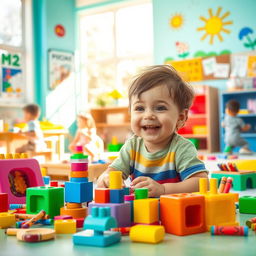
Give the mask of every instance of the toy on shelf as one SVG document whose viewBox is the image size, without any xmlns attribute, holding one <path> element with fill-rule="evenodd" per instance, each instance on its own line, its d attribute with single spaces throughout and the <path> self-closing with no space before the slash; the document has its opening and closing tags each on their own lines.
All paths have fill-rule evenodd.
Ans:
<svg viewBox="0 0 256 256">
<path fill-rule="evenodd" d="M 122 143 L 118 143 L 118 140 L 116 136 L 112 136 L 111 144 L 110 142 L 107 146 L 108 153 L 109 152 L 119 152 L 121 148 L 123 145 Z"/>
<path fill-rule="evenodd" d="M 82 206 L 83 203 L 92 201 L 93 193 L 93 189 L 92 182 L 88 182 L 88 156 L 83 154 L 83 146 L 76 146 L 76 153 L 71 156 L 71 166 L 70 181 L 65 183 L 65 199 L 66 205 L 60 209 L 61 215 L 70 215 L 74 218 L 85 218 L 87 215 L 87 207 Z"/>
<path fill-rule="evenodd" d="M 103 247 L 109 246 L 109 245 L 120 242 L 121 236 L 119 232 L 111 231 L 109 230 L 117 227 L 117 223 L 115 219 L 110 214 L 110 207 L 93 207 L 91 210 L 91 215 L 87 216 L 84 222 L 84 229 L 86 230 L 80 232 L 73 235 L 73 243 L 77 245 L 87 245 Z"/>
<path fill-rule="evenodd" d="M 26 189 L 31 187 L 42 186 L 44 185 L 39 165 L 36 159 L 26 159 L 26 154 L 17 154 L 13 155 L 9 154 L 5 156 L 5 159 L 0 159 L 0 193 L 8 193 L 9 204 L 16 203 L 23 204 L 26 200 Z"/>
</svg>

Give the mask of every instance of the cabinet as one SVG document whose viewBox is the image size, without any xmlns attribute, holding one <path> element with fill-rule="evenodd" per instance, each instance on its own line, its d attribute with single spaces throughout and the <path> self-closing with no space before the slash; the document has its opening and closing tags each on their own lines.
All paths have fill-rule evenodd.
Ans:
<svg viewBox="0 0 256 256">
<path fill-rule="evenodd" d="M 254 151 L 256 151 L 256 113 L 255 108 L 251 110 L 249 109 L 251 107 L 249 106 L 251 101 L 255 104 L 256 102 L 256 90 L 240 90 L 242 91 L 225 92 L 221 93 L 220 98 L 220 125 L 225 115 L 225 108 L 227 101 L 231 100 L 232 99 L 239 101 L 240 105 L 240 111 L 238 115 L 238 117 L 242 118 L 244 122 L 251 125 L 251 129 L 247 132 L 245 132 L 241 133 L 241 137 L 242 137 L 247 141 L 248 141 L 250 149 Z M 225 130 L 221 125 L 219 126 L 220 132 L 220 141 L 221 151 L 223 151 L 225 147 L 224 140 L 224 134 Z M 234 152 L 238 152 L 238 148 L 234 148 Z"/>
</svg>

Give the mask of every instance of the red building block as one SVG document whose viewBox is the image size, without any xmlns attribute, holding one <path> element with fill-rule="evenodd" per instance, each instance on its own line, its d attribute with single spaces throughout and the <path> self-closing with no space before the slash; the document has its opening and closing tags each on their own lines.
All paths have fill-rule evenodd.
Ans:
<svg viewBox="0 0 256 256">
<path fill-rule="evenodd" d="M 8 194 L 6 193 L 0 193 L 0 212 L 7 212 L 9 207 L 8 206 Z"/>
<path fill-rule="evenodd" d="M 98 188 L 96 189 L 95 190 L 95 200 L 94 198 L 95 203 L 109 203 L 110 201 L 110 190 L 107 188 Z"/>
</svg>

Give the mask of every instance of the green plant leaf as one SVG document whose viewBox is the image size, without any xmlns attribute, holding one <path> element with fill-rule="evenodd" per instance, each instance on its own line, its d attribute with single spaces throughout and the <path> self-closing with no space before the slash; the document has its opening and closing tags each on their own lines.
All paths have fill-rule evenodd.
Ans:
<svg viewBox="0 0 256 256">
<path fill-rule="evenodd" d="M 203 51 L 198 51 L 192 56 L 197 57 L 203 57 L 207 56 L 205 52 Z"/>
<path fill-rule="evenodd" d="M 244 45 L 245 47 L 250 48 L 252 45 L 249 43 L 244 43 Z"/>
<path fill-rule="evenodd" d="M 231 51 L 229 50 L 223 50 L 218 54 L 221 55 L 231 54 Z"/>
</svg>

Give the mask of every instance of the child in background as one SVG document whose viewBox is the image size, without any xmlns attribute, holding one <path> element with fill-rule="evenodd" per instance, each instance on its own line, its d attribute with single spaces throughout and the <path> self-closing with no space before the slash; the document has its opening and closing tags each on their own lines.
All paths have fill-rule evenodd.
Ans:
<svg viewBox="0 0 256 256">
<path fill-rule="evenodd" d="M 194 97 L 194 93 L 192 89 L 178 74 L 173 67 L 163 65 L 151 67 L 138 76 L 131 85 L 129 89 L 129 106 L 131 117 L 131 128 L 134 134 L 123 146 L 118 157 L 100 177 L 97 182 L 98 187 L 109 187 L 109 171 L 121 170 L 125 180 L 130 174 L 132 178 L 131 189 L 142 188 L 148 188 L 150 197 L 158 197 L 164 194 L 193 192 L 199 190 L 199 179 L 208 177 L 204 164 L 197 157 L 197 152 L 193 144 L 188 140 L 177 134 L 177 131 L 184 126 L 188 116 L 188 111 L 192 103 Z"/>
<path fill-rule="evenodd" d="M 34 104 L 28 104 L 23 108 L 24 120 L 27 124 L 28 127 L 26 132 L 20 132 L 27 138 L 28 142 L 20 147 L 16 149 L 16 153 L 23 153 L 31 151 L 34 152 L 39 152 L 45 150 L 46 146 L 44 140 L 43 133 L 40 127 L 40 123 L 39 123 L 38 119 L 40 115 L 40 108 L 38 105 Z"/>
<path fill-rule="evenodd" d="M 70 143 L 69 148 L 71 152 L 75 153 L 75 149 L 77 145 L 79 145 L 83 146 L 85 154 L 89 155 L 92 161 L 97 160 L 99 160 L 101 155 L 104 151 L 104 144 L 102 140 L 96 133 L 96 127 L 95 122 L 91 114 L 85 111 L 82 111 L 78 114 L 77 119 L 77 123 L 78 129 L 75 136 L 74 140 Z"/>
<path fill-rule="evenodd" d="M 250 124 L 245 124 L 243 120 L 241 118 L 237 117 L 238 111 L 239 113 L 240 106 L 239 102 L 235 100 L 229 100 L 226 105 L 226 111 L 225 109 L 226 114 L 223 123 L 222 121 L 222 125 L 225 129 L 225 139 L 224 139 L 226 146 L 224 150 L 224 152 L 228 153 L 232 153 L 233 148 L 236 147 L 241 147 L 239 151 L 239 153 L 244 154 L 252 153 L 252 151 L 248 149 L 248 144 L 240 135 L 241 131 L 245 132 L 249 130 L 251 128 Z"/>
</svg>

